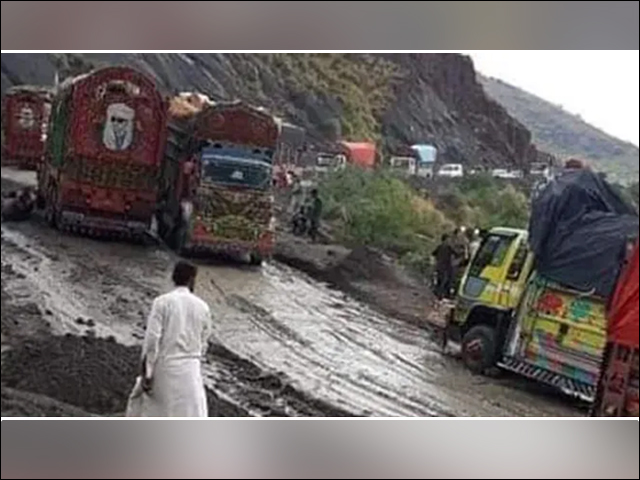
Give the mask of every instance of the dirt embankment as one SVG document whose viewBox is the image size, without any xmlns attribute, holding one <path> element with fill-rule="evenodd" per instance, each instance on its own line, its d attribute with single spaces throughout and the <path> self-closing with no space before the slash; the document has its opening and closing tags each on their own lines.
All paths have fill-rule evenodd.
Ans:
<svg viewBox="0 0 640 480">
<path fill-rule="evenodd" d="M 394 260 L 378 250 L 366 247 L 361 247 L 351 250 L 339 245 L 329 245 L 313 244 L 305 240 L 286 233 L 280 233 L 274 259 L 302 271 L 317 279 L 333 286 L 372 306 L 384 314 L 407 321 L 431 329 L 439 319 L 434 319 L 432 315 L 436 302 L 430 288 L 405 272 Z"/>
</svg>

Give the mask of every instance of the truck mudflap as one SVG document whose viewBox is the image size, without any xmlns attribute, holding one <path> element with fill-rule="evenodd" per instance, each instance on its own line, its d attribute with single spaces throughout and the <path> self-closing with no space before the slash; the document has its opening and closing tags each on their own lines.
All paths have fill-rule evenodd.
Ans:
<svg viewBox="0 0 640 480">
<path fill-rule="evenodd" d="M 511 357 L 503 357 L 498 363 L 499 367 L 556 388 L 570 395 L 578 397 L 587 402 L 593 402 L 596 395 L 596 387 L 558 374 L 527 362 Z"/>
</svg>

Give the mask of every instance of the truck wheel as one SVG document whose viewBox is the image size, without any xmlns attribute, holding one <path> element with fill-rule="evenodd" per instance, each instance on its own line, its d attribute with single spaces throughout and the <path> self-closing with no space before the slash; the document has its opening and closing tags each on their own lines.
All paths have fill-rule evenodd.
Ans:
<svg viewBox="0 0 640 480">
<path fill-rule="evenodd" d="M 250 264 L 253 266 L 258 267 L 262 266 L 264 260 L 261 254 L 257 253 L 252 253 L 250 256 Z"/>
<path fill-rule="evenodd" d="M 484 325 L 478 325 L 470 329 L 464 336 L 462 342 L 462 356 L 466 367 L 474 373 L 479 374 L 483 374 L 490 369 L 495 366 L 497 354 L 497 343 L 495 330 L 491 327 Z"/>
</svg>

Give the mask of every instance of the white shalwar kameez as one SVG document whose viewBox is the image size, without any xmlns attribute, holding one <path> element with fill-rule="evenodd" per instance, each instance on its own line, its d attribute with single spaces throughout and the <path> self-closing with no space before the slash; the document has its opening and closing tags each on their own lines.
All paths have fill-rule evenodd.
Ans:
<svg viewBox="0 0 640 480">
<path fill-rule="evenodd" d="M 210 309 L 206 303 L 185 287 L 179 287 L 169 293 L 161 296 L 154 301 L 148 321 L 143 350 L 143 356 L 146 360 L 145 367 L 147 376 L 153 380 L 150 395 L 144 395 L 141 407 L 143 417 L 208 417 L 207 400 L 201 370 L 201 360 L 206 351 L 208 340 L 212 330 Z"/>
</svg>

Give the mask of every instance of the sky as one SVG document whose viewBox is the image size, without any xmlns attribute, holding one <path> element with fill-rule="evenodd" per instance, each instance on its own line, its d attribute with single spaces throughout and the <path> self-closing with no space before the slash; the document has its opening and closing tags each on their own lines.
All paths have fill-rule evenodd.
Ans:
<svg viewBox="0 0 640 480">
<path fill-rule="evenodd" d="M 587 122 L 614 136 L 638 145 L 639 139 L 639 51 L 603 51 L 470 51 L 464 52 L 472 57 L 477 70 L 486 75 L 494 77 L 521 88 L 550 102 L 560 105 L 569 112 L 580 115 Z"/>
</svg>

